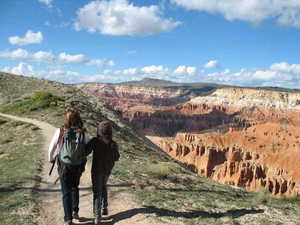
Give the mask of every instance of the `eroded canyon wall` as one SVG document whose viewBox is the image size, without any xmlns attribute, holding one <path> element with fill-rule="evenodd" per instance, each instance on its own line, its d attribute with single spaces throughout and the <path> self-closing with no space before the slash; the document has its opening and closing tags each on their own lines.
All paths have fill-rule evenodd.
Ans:
<svg viewBox="0 0 300 225">
<path fill-rule="evenodd" d="M 121 113 L 123 117 L 142 135 L 148 136 L 148 138 L 166 152 L 176 159 L 187 164 L 195 172 L 219 182 L 239 186 L 251 190 L 258 190 L 266 187 L 273 195 L 279 196 L 284 195 L 291 196 L 300 195 L 300 93 L 285 92 L 248 88 L 226 88 L 218 89 L 209 95 L 196 97 L 184 95 L 184 91 L 177 89 L 171 89 L 136 86 L 95 84 L 86 84 L 79 87 L 86 92 L 97 96 L 105 100 Z"/>
<path fill-rule="evenodd" d="M 187 164 L 193 170 L 199 174 L 210 178 L 221 183 L 234 185 L 245 188 L 248 190 L 257 190 L 263 187 L 267 188 L 273 195 L 281 195 L 294 196 L 300 194 L 300 177 L 298 176 L 300 171 L 299 165 L 300 155 L 300 138 L 298 135 L 300 131 L 299 127 L 282 127 L 282 125 L 271 123 L 256 125 L 240 131 L 230 131 L 225 133 L 215 132 L 196 134 L 179 133 L 174 137 L 165 138 L 157 137 L 147 137 L 174 158 Z"/>
</svg>

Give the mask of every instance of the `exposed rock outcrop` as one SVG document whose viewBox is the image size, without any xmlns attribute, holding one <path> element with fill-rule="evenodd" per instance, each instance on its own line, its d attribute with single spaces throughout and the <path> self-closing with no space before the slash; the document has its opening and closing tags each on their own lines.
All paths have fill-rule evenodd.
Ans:
<svg viewBox="0 0 300 225">
<path fill-rule="evenodd" d="M 173 105 L 185 100 L 188 100 L 188 98 L 181 98 L 184 92 L 181 90 L 161 88 L 139 86 L 123 85 L 104 84 L 98 83 L 91 83 L 87 84 L 80 84 L 76 86 L 84 91 L 100 97 L 111 105 L 117 109 L 127 109 L 134 106 L 145 105 L 152 105 L 156 106 L 167 105 Z"/>
<path fill-rule="evenodd" d="M 288 109 L 296 109 L 300 110 L 300 92 L 296 93 L 275 91 L 259 89 L 247 88 L 221 88 L 223 89 L 218 89 L 212 94 L 208 96 L 202 97 L 197 97 L 192 99 L 191 102 L 196 104 L 203 103 L 218 105 L 226 104 L 233 106 L 247 106 L 245 107 L 254 106 L 267 108 Z"/>
<path fill-rule="evenodd" d="M 263 187 L 267 189 L 274 195 L 279 196 L 284 195 L 291 196 L 300 195 L 300 92 L 288 92 L 248 88 L 226 88 L 218 89 L 209 95 L 192 98 L 192 95 L 188 95 L 180 89 L 159 88 L 138 86 L 97 84 L 78 85 L 83 90 L 98 97 L 103 99 L 122 114 L 123 118 L 129 122 L 140 134 L 147 136 L 158 146 L 176 159 L 188 165 L 190 169 L 201 175 L 222 183 L 243 187 L 249 190 L 257 190 Z"/>
<path fill-rule="evenodd" d="M 208 177 L 221 183 L 239 186 L 251 190 L 257 190 L 263 187 L 267 189 L 274 195 L 279 196 L 283 195 L 292 196 L 300 195 L 300 177 L 294 172 L 299 170 L 300 148 L 299 138 L 300 128 L 290 128 L 294 133 L 285 134 L 287 130 L 282 129 L 281 125 L 275 124 L 264 124 L 251 127 L 242 131 L 234 131 L 223 134 L 214 133 L 194 134 L 179 133 L 174 137 L 165 138 L 148 136 L 148 138 L 169 154 L 174 158 L 189 165 L 192 169 L 200 175 Z"/>
</svg>

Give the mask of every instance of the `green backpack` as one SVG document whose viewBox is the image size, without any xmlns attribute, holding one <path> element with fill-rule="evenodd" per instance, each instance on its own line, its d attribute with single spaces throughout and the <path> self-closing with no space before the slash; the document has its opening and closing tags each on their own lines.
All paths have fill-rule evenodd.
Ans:
<svg viewBox="0 0 300 225">
<path fill-rule="evenodd" d="M 85 137 L 84 132 L 77 132 L 74 128 L 70 128 L 70 129 L 65 130 L 62 138 L 63 143 L 59 153 L 59 160 L 63 163 L 69 165 L 79 165 L 83 163 L 85 159 Z"/>
</svg>

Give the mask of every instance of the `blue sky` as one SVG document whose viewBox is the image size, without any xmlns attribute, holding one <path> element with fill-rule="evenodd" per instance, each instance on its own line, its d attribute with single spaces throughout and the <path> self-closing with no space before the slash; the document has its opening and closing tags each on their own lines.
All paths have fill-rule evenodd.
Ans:
<svg viewBox="0 0 300 225">
<path fill-rule="evenodd" d="M 129 0 L 100 0 L 96 1 L 84 0 L 7 0 L 0 3 L 0 67 L 1 71 L 70 83 L 85 82 L 117 82 L 140 79 L 148 77 L 184 82 L 211 82 L 247 86 L 276 86 L 294 88 L 300 87 L 300 13 L 300 1 L 290 0 L 167 0 L 150 0 L 145 1 Z"/>
</svg>

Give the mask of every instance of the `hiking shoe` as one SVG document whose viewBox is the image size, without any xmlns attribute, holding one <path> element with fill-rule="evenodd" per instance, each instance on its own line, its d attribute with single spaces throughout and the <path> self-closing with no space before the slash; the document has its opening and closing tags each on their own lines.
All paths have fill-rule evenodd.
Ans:
<svg viewBox="0 0 300 225">
<path fill-rule="evenodd" d="M 94 220 L 94 224 L 96 225 L 100 225 L 100 220 L 101 220 L 100 216 L 96 216 Z"/>
<path fill-rule="evenodd" d="M 73 212 L 73 216 L 72 214 L 73 219 L 79 220 L 80 219 L 78 213 L 79 212 Z"/>
<path fill-rule="evenodd" d="M 69 221 L 64 222 L 64 225 L 73 225 L 72 220 L 67 220 Z"/>
<path fill-rule="evenodd" d="M 103 208 L 102 213 L 102 215 L 108 215 L 108 209 L 107 208 Z"/>
</svg>

